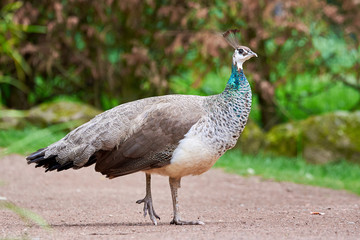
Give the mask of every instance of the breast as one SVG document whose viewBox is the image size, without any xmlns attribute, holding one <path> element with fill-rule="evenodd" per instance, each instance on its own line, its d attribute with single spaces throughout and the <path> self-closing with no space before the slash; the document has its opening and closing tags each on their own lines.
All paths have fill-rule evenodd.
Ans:
<svg viewBox="0 0 360 240">
<path fill-rule="evenodd" d="M 202 135 L 198 133 L 191 129 L 180 142 L 178 146 L 175 150 L 172 157 L 170 164 L 164 167 L 147 171 L 148 172 L 172 177 L 177 178 L 189 175 L 198 175 L 203 173 L 209 170 L 213 166 L 216 161 L 220 157 L 214 149 L 205 142 Z"/>
<path fill-rule="evenodd" d="M 220 157 L 229 149 L 235 146 L 237 140 L 245 126 L 248 117 L 251 98 L 246 97 L 244 98 L 227 99 L 225 98 L 209 98 L 209 102 L 205 107 L 207 114 L 200 118 L 191 128 L 181 141 L 174 151 L 169 165 L 156 169 L 149 170 L 148 173 L 155 173 L 172 177 L 182 177 L 188 175 L 199 175 L 209 170 Z"/>
</svg>

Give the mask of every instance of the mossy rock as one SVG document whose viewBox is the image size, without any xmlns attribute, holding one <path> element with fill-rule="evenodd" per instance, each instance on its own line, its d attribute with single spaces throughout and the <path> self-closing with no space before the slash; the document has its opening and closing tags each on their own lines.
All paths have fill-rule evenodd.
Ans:
<svg viewBox="0 0 360 240">
<path fill-rule="evenodd" d="M 23 128 L 26 124 L 27 120 L 26 119 L 28 112 L 23 110 L 11 110 L 3 108 L 1 108 L 0 111 L 0 129 L 19 128 Z"/>
<path fill-rule="evenodd" d="M 352 113 L 344 112 L 337 112 L 309 118 L 304 121 L 303 126 L 303 130 L 304 146 L 303 155 L 308 161 L 316 163 L 323 163 L 340 159 L 346 159 L 350 161 L 360 163 L 360 111 Z"/>
<path fill-rule="evenodd" d="M 73 102 L 63 101 L 57 101 L 59 102 L 44 103 L 29 110 L 27 118 L 32 124 L 37 125 L 43 127 L 55 124 L 64 123 L 69 123 L 69 129 L 72 129 L 88 121 L 101 112 L 101 111 L 91 106 L 86 104 Z"/>
<path fill-rule="evenodd" d="M 289 122 L 291 123 L 281 124 L 274 127 L 266 134 L 265 139 L 265 152 L 285 156 L 296 156 L 303 150 L 301 149 L 302 143 L 302 122 Z"/>
<path fill-rule="evenodd" d="M 289 156 L 293 156 L 302 155 L 308 162 L 321 164 L 342 159 L 355 162 L 360 164 L 360 111 L 352 113 L 344 112 L 337 112 L 311 117 L 306 120 L 279 125 L 270 130 L 266 135 L 265 146 L 265 151 L 271 153 L 278 155 Z"/>
<path fill-rule="evenodd" d="M 235 148 L 240 148 L 243 153 L 250 154 L 256 154 L 260 151 L 259 150 L 263 148 L 264 144 L 265 133 L 262 130 L 255 122 L 249 119 L 243 132 L 241 135 Z"/>
</svg>

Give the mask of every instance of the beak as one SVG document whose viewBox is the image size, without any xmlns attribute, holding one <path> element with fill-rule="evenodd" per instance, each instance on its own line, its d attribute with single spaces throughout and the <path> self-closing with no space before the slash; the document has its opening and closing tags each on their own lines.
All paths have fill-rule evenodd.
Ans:
<svg viewBox="0 0 360 240">
<path fill-rule="evenodd" d="M 252 56 L 258 57 L 256 53 L 251 51 L 250 54 Z"/>
</svg>

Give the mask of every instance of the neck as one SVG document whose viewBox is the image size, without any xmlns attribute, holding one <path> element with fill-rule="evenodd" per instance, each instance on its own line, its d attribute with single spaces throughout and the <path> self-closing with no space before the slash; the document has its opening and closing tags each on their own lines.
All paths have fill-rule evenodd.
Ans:
<svg viewBox="0 0 360 240">
<path fill-rule="evenodd" d="M 248 82 L 246 78 L 242 68 L 238 68 L 236 64 L 232 64 L 232 72 L 230 77 L 228 81 L 226 86 L 225 91 L 229 91 L 246 90 L 250 89 L 249 83 Z"/>
</svg>

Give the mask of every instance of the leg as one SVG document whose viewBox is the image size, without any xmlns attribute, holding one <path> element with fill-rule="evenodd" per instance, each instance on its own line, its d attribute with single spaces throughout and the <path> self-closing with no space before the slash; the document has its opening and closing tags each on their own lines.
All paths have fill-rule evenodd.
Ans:
<svg viewBox="0 0 360 240">
<path fill-rule="evenodd" d="M 180 188 L 180 182 L 181 178 L 171 178 L 170 176 L 169 180 L 171 191 L 172 199 L 173 203 L 173 207 L 174 215 L 173 219 L 170 223 L 170 224 L 183 225 L 204 225 L 204 223 L 200 221 L 184 221 L 180 220 L 180 214 L 178 200 L 178 188 Z"/>
<path fill-rule="evenodd" d="M 156 218 L 160 220 L 160 217 L 156 214 L 154 209 L 153 206 L 151 192 L 151 175 L 146 173 L 146 196 L 142 199 L 135 202 L 139 204 L 144 203 L 144 218 L 149 212 L 149 216 L 154 225 L 158 225 L 157 224 Z"/>
</svg>

